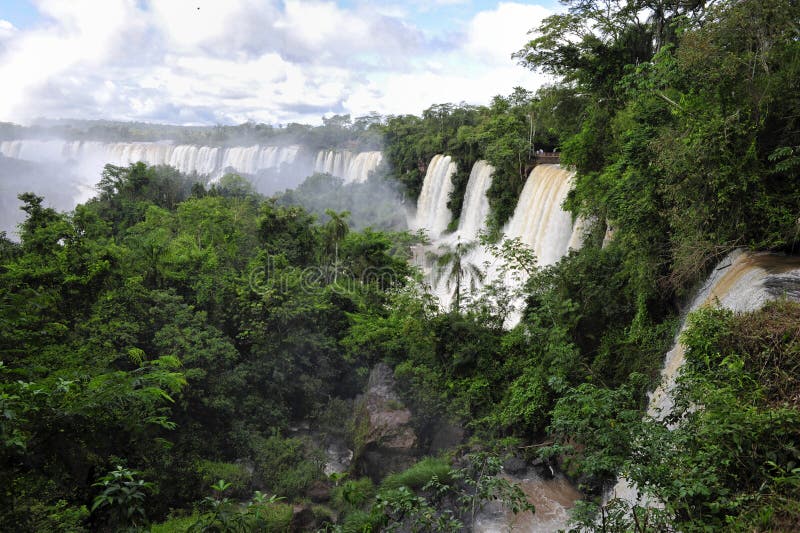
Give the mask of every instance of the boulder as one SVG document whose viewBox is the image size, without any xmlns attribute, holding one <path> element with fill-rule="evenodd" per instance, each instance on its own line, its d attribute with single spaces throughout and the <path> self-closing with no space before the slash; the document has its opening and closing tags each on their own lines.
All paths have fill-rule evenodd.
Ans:
<svg viewBox="0 0 800 533">
<path fill-rule="evenodd" d="M 392 370 L 388 365 L 381 363 L 374 367 L 370 374 L 365 394 L 359 400 L 356 410 L 356 470 L 358 474 L 368 476 L 377 482 L 389 473 L 400 471 L 413 464 L 417 451 L 418 438 L 411 425 L 412 413 L 402 402 L 396 391 L 396 383 Z"/>
<path fill-rule="evenodd" d="M 526 462 L 522 459 L 516 456 L 511 456 L 505 460 L 503 464 L 503 471 L 511 475 L 516 475 L 523 474 L 527 470 L 527 466 Z"/>
<path fill-rule="evenodd" d="M 302 532 L 311 531 L 316 529 L 316 519 L 312 509 L 308 506 L 302 505 L 295 505 L 293 508 L 293 512 L 290 527 L 291 532 Z"/>
<path fill-rule="evenodd" d="M 307 491 L 306 494 L 314 503 L 320 503 L 328 501 L 331 495 L 330 485 L 322 481 L 316 480 Z"/>
</svg>

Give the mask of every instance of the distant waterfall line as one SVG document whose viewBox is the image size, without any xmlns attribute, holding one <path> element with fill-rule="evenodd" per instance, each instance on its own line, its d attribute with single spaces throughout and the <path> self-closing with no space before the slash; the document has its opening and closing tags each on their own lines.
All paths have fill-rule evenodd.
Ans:
<svg viewBox="0 0 800 533">
<path fill-rule="evenodd" d="M 376 151 L 355 153 L 345 150 L 324 150 L 317 152 L 312 161 L 305 163 L 300 156 L 305 149 L 299 145 L 276 146 L 266 145 L 234 146 L 230 147 L 183 144 L 174 144 L 170 142 L 120 142 L 41 140 L 24 139 L 0 142 L 0 154 L 11 158 L 42 162 L 78 161 L 81 167 L 98 175 L 104 164 L 126 165 L 139 161 L 152 165 L 169 165 L 183 172 L 218 177 L 228 169 L 245 174 L 254 175 L 263 170 L 280 170 L 284 165 L 305 167 L 296 170 L 302 173 L 324 172 L 341 178 L 346 182 L 363 182 L 378 166 L 382 159 L 382 152 Z"/>
<path fill-rule="evenodd" d="M 344 150 L 324 150 L 318 152 L 314 163 L 314 172 L 327 173 L 342 178 L 345 183 L 356 183 L 366 181 L 370 173 L 376 170 L 382 161 L 383 157 L 381 151 L 372 151 L 356 153 Z"/>
</svg>

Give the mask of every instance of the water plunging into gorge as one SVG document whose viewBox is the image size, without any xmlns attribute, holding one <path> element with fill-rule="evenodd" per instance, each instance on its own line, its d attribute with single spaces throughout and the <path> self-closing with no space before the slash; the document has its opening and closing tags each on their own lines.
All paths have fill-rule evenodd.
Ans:
<svg viewBox="0 0 800 533">
<path fill-rule="evenodd" d="M 453 214 L 446 205 L 453 187 L 451 179 L 456 170 L 456 165 L 449 156 L 435 155 L 428 166 L 421 191 L 417 201 L 417 210 L 409 225 L 414 230 L 425 230 L 432 241 L 436 239 L 447 229 Z"/>
<path fill-rule="evenodd" d="M 379 151 L 375 151 L 355 153 L 348 151 L 340 151 L 329 150 L 318 152 L 314 163 L 314 172 L 330 174 L 334 176 L 341 177 L 345 183 L 358 182 L 364 182 L 368 177 L 370 172 L 373 172 L 378 167 L 382 160 L 382 153 Z"/>
<path fill-rule="evenodd" d="M 515 210 L 504 231 L 506 238 L 518 238 L 525 244 L 532 247 L 540 267 L 554 264 L 566 254 L 571 246 L 578 246 L 582 224 L 573 224 L 571 215 L 560 208 L 572 186 L 574 172 L 564 169 L 559 165 L 537 165 L 530 174 L 521 194 Z"/>
<path fill-rule="evenodd" d="M 705 306 L 717 306 L 737 312 L 746 312 L 756 310 L 772 299 L 784 297 L 800 300 L 800 257 L 789 257 L 766 253 L 752 253 L 736 249 L 718 264 L 689 306 L 686 314 Z M 650 397 L 646 416 L 662 421 L 674 409 L 673 392 L 680 369 L 684 361 L 684 348 L 678 339 L 687 325 L 684 319 L 672 348 L 665 356 L 660 383 Z M 660 505 L 646 498 L 640 499 L 638 492 L 626 479 L 621 477 L 606 498 L 620 498 L 631 504 L 654 506 Z"/>
<path fill-rule="evenodd" d="M 165 142 L 123 142 L 109 143 L 96 141 L 26 140 L 0 142 L 0 153 L 7 157 L 36 161 L 48 160 L 53 162 L 74 160 L 100 166 L 109 163 L 117 165 L 126 165 L 139 161 L 152 165 L 169 165 L 185 173 L 196 173 L 206 175 L 213 175 L 221 172 L 228 168 L 247 174 L 254 174 L 262 169 L 277 168 L 284 164 L 292 164 L 300 150 L 300 146 L 264 146 L 260 145 L 227 147 L 188 145 L 176 145 Z M 99 172 L 92 178 L 99 178 Z"/>
<path fill-rule="evenodd" d="M 473 240 L 478 237 L 478 233 L 486 228 L 486 220 L 489 214 L 489 203 L 486 194 L 491 184 L 491 177 L 495 169 L 485 161 L 481 160 L 475 163 L 471 172 L 466 189 L 457 233 L 463 240 Z"/>
<path fill-rule="evenodd" d="M 277 146 L 265 145 L 235 146 L 204 146 L 163 142 L 114 142 L 23 139 L 0 142 L 0 154 L 9 158 L 62 165 L 71 164 L 82 182 L 77 185 L 83 190 L 76 202 L 85 201 L 94 194 L 93 187 L 99 180 L 104 165 L 108 163 L 123 166 L 140 161 L 152 165 L 169 165 L 184 173 L 196 173 L 216 180 L 227 170 L 254 177 L 265 171 L 270 171 L 275 175 L 261 183 L 253 182 L 260 192 L 267 194 L 298 185 L 304 178 L 315 172 L 329 173 L 348 182 L 362 182 L 379 166 L 383 153 L 376 151 L 356 153 L 348 151 L 323 150 L 313 154 L 300 145 Z"/>
<path fill-rule="evenodd" d="M 411 229 L 425 229 L 432 241 L 430 246 L 417 252 L 417 262 L 429 275 L 431 290 L 438 297 L 442 308 L 450 308 L 454 288 L 445 275 L 437 275 L 435 264 L 426 256 L 429 252 L 439 254 L 451 251 L 458 245 L 471 243 L 477 239 L 480 231 L 486 227 L 489 205 L 486 195 L 494 170 L 486 161 L 479 161 L 473 166 L 466 189 L 458 229 L 449 235 L 445 233 L 452 215 L 446 205 L 452 188 L 451 178 L 456 169 L 450 157 L 438 155 L 432 159 L 427 170 L 418 202 L 416 215 L 410 221 Z M 579 219 L 574 225 L 570 214 L 560 208 L 571 187 L 574 173 L 556 165 L 538 165 L 531 172 L 519 199 L 514 213 L 503 231 L 505 238 L 518 238 L 525 244 L 533 248 L 539 267 L 554 264 L 571 249 L 580 247 L 584 224 Z M 467 274 L 466 287 L 472 279 L 478 287 L 501 276 L 499 260 L 481 246 L 477 245 L 464 255 L 463 261 L 485 272 L 484 280 L 476 280 Z M 511 327 L 517 323 L 521 314 L 522 301 L 517 301 L 508 323 Z M 503 283 L 516 290 L 523 281 L 505 276 Z"/>
</svg>

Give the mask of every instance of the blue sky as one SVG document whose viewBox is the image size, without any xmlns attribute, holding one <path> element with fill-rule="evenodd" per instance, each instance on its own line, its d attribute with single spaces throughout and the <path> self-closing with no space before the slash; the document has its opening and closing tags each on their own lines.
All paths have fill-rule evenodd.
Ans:
<svg viewBox="0 0 800 533">
<path fill-rule="evenodd" d="M 101 118 L 189 124 L 237 123 L 252 120 L 276 124 L 292 121 L 318 123 L 323 115 L 346 113 L 358 116 L 374 110 L 383 114 L 418 113 L 433 103 L 450 102 L 488 103 L 494 94 L 508 94 L 516 84 L 535 90 L 545 79 L 517 65 L 509 56 L 528 40 L 526 32 L 560 7 L 553 0 L 494 2 L 483 0 L 330 1 L 309 0 L 0 0 L 0 113 L 0 120 L 28 123 L 37 118 Z"/>
<path fill-rule="evenodd" d="M 25 0 L 3 0 L 0 4 L 0 18 L 4 19 L 10 22 L 16 27 L 21 29 L 28 28 L 36 22 L 40 17 L 38 12 L 33 3 Z"/>
</svg>

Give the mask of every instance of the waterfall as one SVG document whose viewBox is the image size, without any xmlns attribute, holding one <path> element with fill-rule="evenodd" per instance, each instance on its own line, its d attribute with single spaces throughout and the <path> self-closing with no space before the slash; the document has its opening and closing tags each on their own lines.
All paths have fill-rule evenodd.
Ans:
<svg viewBox="0 0 800 533">
<path fill-rule="evenodd" d="M 359 152 L 353 159 L 347 169 L 344 178 L 345 182 L 365 182 L 369 176 L 370 172 L 372 172 L 378 167 L 382 160 L 382 153 L 379 151 Z"/>
<path fill-rule="evenodd" d="M 440 253 L 445 249 L 452 249 L 460 243 L 467 244 L 477 240 L 479 231 L 485 227 L 485 222 L 489 212 L 489 206 L 486 192 L 491 184 L 491 179 L 494 169 L 485 161 L 480 160 L 474 164 L 466 187 L 458 229 L 453 233 L 434 240 L 428 250 L 436 254 Z M 430 284 L 442 307 L 447 309 L 452 305 L 454 287 L 448 285 L 450 281 L 446 275 L 440 276 L 434 271 L 435 265 L 422 263 L 423 268 L 431 274 Z M 486 249 L 479 245 L 466 254 L 463 261 L 482 269 L 484 264 L 490 257 Z M 480 280 L 472 280 L 472 276 L 468 272 L 461 291 L 464 291 L 473 281 L 478 289 L 482 285 Z M 446 206 L 446 196 L 444 200 Z"/>
<path fill-rule="evenodd" d="M 92 170 L 90 178 L 96 181 L 104 164 L 126 165 L 140 161 L 153 165 L 170 165 L 185 173 L 195 173 L 216 177 L 229 168 L 245 174 L 256 174 L 259 170 L 280 168 L 283 164 L 295 162 L 300 146 L 274 146 L 254 145 L 246 147 L 223 147 L 188 145 L 175 145 L 168 142 L 126 142 L 110 143 L 93 141 L 33 140 L 14 140 L 0 142 L 0 153 L 7 157 L 40 162 L 59 162 L 75 160 L 86 170 Z"/>
<path fill-rule="evenodd" d="M 715 305 L 737 312 L 746 312 L 759 309 L 769 300 L 784 296 L 800 299 L 800 257 L 787 257 L 766 253 L 751 253 L 736 249 L 719 263 L 691 303 L 688 313 L 705 306 Z M 663 420 L 672 410 L 674 404 L 672 395 L 679 371 L 684 361 L 685 349 L 678 339 L 687 325 L 684 319 L 672 349 L 666 354 L 660 384 L 650 396 L 647 415 L 657 420 Z M 620 478 L 608 497 L 617 497 L 632 503 L 637 503 L 637 492 L 625 478 Z M 645 505 L 658 505 L 658 502 L 643 501 Z"/>
<path fill-rule="evenodd" d="M 466 240 L 473 240 L 478 236 L 478 232 L 485 228 L 485 224 L 489 211 L 489 205 L 486 193 L 491 184 L 491 177 L 495 169 L 485 161 L 479 160 L 473 166 L 465 192 L 458 229 L 458 233 Z"/>
<path fill-rule="evenodd" d="M 370 173 L 376 169 L 382 160 L 382 153 L 379 151 L 360 152 L 355 154 L 349 151 L 322 150 L 318 152 L 314 164 L 313 171 L 319 173 L 326 173 L 343 179 L 345 183 L 362 182 L 366 181 Z"/>
<path fill-rule="evenodd" d="M 513 215 L 506 227 L 505 233 L 508 238 L 519 238 L 523 243 L 532 246 L 539 265 L 544 266 L 555 264 L 568 251 L 573 235 L 573 226 L 571 215 L 560 208 L 571 187 L 574 172 L 566 170 L 558 165 L 537 165 L 530 174 L 521 194 Z"/>
<path fill-rule="evenodd" d="M 456 164 L 452 162 L 450 156 L 436 155 L 431 161 L 428 167 L 417 203 L 417 211 L 411 226 L 415 230 L 422 229 L 427 230 L 429 237 L 433 240 L 439 237 L 446 229 L 452 218 L 452 214 L 446 205 L 453 187 L 451 179 L 456 170 Z"/>
<path fill-rule="evenodd" d="M 519 486 L 530 503 L 534 504 L 535 513 L 526 512 L 515 515 L 496 501 L 490 502 L 478 512 L 473 528 L 474 533 L 499 533 L 513 531 L 528 533 L 547 533 L 566 529 L 569 517 L 568 512 L 581 497 L 580 493 L 574 488 L 564 476 L 559 474 L 551 479 L 545 479 L 533 470 L 529 470 L 520 475 L 501 474 L 501 477 Z"/>
<path fill-rule="evenodd" d="M 437 155 L 430 161 L 419 198 L 416 216 L 410 222 L 411 229 L 426 229 L 432 241 L 430 246 L 419 251 L 417 263 L 430 275 L 430 286 L 444 308 L 449 307 L 452 297 L 452 287 L 447 288 L 447 279 L 434 275 L 434 266 L 423 258 L 426 252 L 439 253 L 441 247 L 454 248 L 459 242 L 466 243 L 476 240 L 479 230 L 484 229 L 489 210 L 486 192 L 490 186 L 494 169 L 485 161 L 477 161 L 472 169 L 465 193 L 458 230 L 450 235 L 442 235 L 452 216 L 446 205 L 452 186 L 450 178 L 456 169 L 449 156 Z M 524 187 L 513 215 L 504 230 L 505 238 L 517 238 L 534 249 L 539 266 L 553 265 L 570 250 L 581 247 L 586 222 L 580 218 L 573 224 L 570 214 L 562 210 L 561 206 L 572 185 L 573 172 L 565 170 L 558 165 L 538 165 L 531 173 Z M 500 279 L 500 261 L 479 245 L 467 254 L 463 260 L 486 271 L 484 280 L 478 287 L 489 281 Z M 506 322 L 510 328 L 520 320 L 523 301 L 514 301 L 515 310 Z M 508 287 L 517 288 L 526 280 L 507 275 L 501 280 Z"/>
<path fill-rule="evenodd" d="M 736 250 L 723 260 L 716 268 L 691 304 L 689 311 L 693 311 L 703 306 L 716 305 L 737 312 L 745 312 L 759 309 L 769 300 L 782 295 L 773 280 L 783 274 L 787 274 L 800 280 L 800 258 L 779 256 L 765 253 L 757 254 Z M 678 372 L 684 360 L 684 346 L 677 340 L 672 349 L 667 353 L 661 375 L 661 385 L 651 394 L 647 415 L 660 420 L 671 412 L 673 406 L 672 393 Z M 681 327 L 681 333 L 685 326 L 685 322 Z"/>
</svg>

